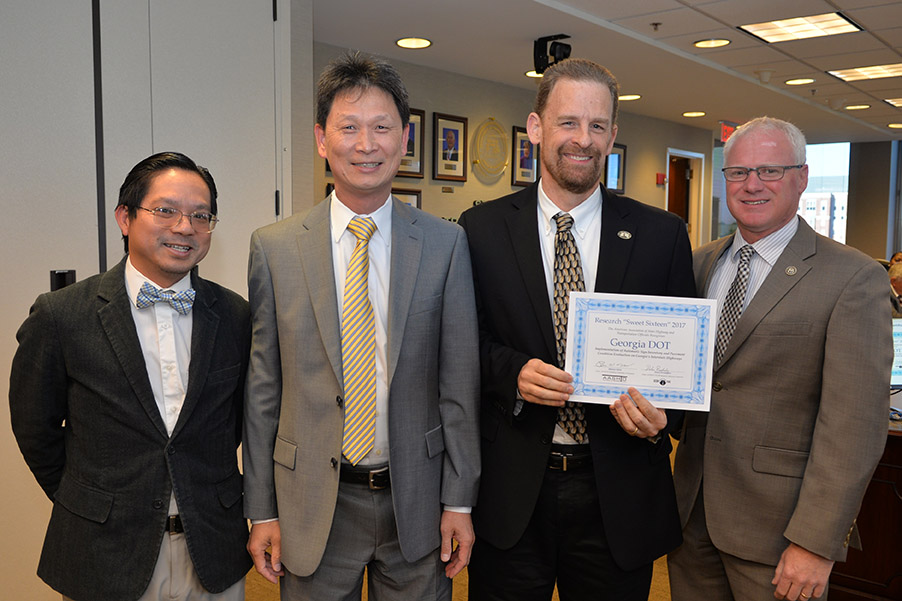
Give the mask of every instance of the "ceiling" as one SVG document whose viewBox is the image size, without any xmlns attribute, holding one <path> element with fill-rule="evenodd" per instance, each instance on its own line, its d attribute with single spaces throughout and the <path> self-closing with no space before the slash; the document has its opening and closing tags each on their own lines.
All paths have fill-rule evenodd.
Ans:
<svg viewBox="0 0 902 601">
<path fill-rule="evenodd" d="M 536 83 L 523 75 L 532 68 L 533 40 L 562 32 L 571 36 L 572 56 L 591 59 L 608 67 L 619 79 L 622 93 L 642 94 L 640 100 L 621 104 L 623 111 L 714 130 L 721 120 L 739 123 L 764 114 L 791 120 L 805 132 L 810 143 L 879 141 L 902 138 L 902 130 L 887 129 L 888 122 L 902 122 L 902 110 L 885 103 L 884 98 L 902 98 L 902 77 L 845 83 L 825 71 L 902 62 L 902 0 L 380 0 L 368 4 L 353 0 L 313 0 L 315 41 L 377 54 L 388 58 L 529 89 Z M 860 32 L 769 45 L 737 29 L 739 25 L 840 11 L 864 29 Z M 426 37 L 434 43 L 425 50 L 404 50 L 394 44 L 396 39 L 411 36 Z M 694 41 L 713 37 L 726 38 L 733 42 L 723 48 L 704 50 L 693 47 Z M 789 78 L 814 77 L 815 84 L 792 87 L 782 83 Z M 761 83 L 755 71 L 772 70 L 769 84 Z M 682 118 L 683 111 L 706 111 L 705 118 Z M 846 111 L 844 106 L 863 103 L 872 105 L 868 110 Z"/>
</svg>

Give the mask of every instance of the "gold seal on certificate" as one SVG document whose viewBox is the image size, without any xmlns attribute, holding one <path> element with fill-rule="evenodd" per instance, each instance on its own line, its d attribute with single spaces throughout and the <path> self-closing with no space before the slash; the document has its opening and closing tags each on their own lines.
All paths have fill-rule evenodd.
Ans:
<svg viewBox="0 0 902 601">
<path fill-rule="evenodd" d="M 717 310 L 715 300 L 677 297 L 571 292 L 568 323 L 566 369 L 574 377 L 572 401 L 611 404 L 631 386 L 635 387 L 657 408 L 709 411 Z"/>
</svg>

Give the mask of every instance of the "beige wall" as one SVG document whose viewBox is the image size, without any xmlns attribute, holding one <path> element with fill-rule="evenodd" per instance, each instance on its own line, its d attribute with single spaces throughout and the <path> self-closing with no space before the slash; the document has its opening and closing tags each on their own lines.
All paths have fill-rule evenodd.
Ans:
<svg viewBox="0 0 902 601">
<path fill-rule="evenodd" d="M 890 191 L 891 142 L 853 143 L 850 149 L 850 166 L 846 242 L 850 245 L 875 258 L 885 258 L 887 238 Z"/>
<path fill-rule="evenodd" d="M 518 88 L 393 60 L 392 64 L 399 70 L 409 93 L 411 106 L 426 111 L 424 179 L 396 178 L 395 187 L 421 190 L 424 210 L 442 217 L 456 218 L 476 200 L 490 200 L 521 189 L 511 185 L 509 168 L 496 180 L 481 180 L 468 165 L 467 183 L 432 180 L 432 113 L 437 112 L 466 117 L 468 121 L 468 135 L 471 141 L 478 125 L 490 117 L 496 118 L 509 137 L 513 125 L 524 127 L 535 97 L 535 90 Z M 667 172 L 667 147 L 705 154 L 709 180 L 712 137 L 711 131 L 621 112 L 617 141 L 627 145 L 626 175 L 626 194 L 654 206 L 664 207 L 666 203 L 666 187 L 655 185 L 655 172 Z M 332 59 L 343 53 L 345 49 L 318 43 L 314 45 L 314 79 Z M 295 151 L 305 144 L 314 149 L 312 113 L 308 121 L 295 120 Z M 317 154 L 314 158 L 313 195 L 317 200 L 324 197 L 326 183 L 333 180 L 325 174 L 324 162 Z M 705 186 L 706 197 L 710 203 L 710 186 Z"/>
</svg>

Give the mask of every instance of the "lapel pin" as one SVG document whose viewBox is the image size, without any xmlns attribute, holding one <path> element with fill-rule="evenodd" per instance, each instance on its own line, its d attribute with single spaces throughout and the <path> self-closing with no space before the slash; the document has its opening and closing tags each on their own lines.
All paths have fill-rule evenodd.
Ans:
<svg viewBox="0 0 902 601">
<path fill-rule="evenodd" d="M 622 240 L 627 240 L 631 239 L 632 235 L 631 232 L 624 230 L 619 230 L 617 234 L 619 238 L 624 239 Z"/>
<path fill-rule="evenodd" d="M 797 272 L 797 268 L 794 266 L 788 266 L 785 270 L 786 275 L 790 276 L 794 276 Z"/>
</svg>

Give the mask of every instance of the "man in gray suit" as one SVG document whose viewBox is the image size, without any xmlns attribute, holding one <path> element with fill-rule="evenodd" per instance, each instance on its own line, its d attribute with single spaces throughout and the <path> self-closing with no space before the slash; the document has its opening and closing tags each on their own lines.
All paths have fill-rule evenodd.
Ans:
<svg viewBox="0 0 902 601">
<path fill-rule="evenodd" d="M 876 261 L 853 249 L 816 234 L 795 212 L 808 180 L 804 136 L 794 125 L 764 116 L 741 126 L 726 143 L 724 154 L 727 203 L 739 227 L 735 234 L 699 248 L 693 255 L 698 290 L 721 302 L 710 414 L 687 412 L 676 457 L 674 477 L 685 543 L 669 555 L 672 600 L 723 599 L 747 600 L 824 598 L 833 562 L 845 560 L 848 544 L 858 542 L 855 521 L 864 493 L 886 441 L 889 381 L 892 353 L 890 318 L 886 306 L 886 273 Z"/>
<path fill-rule="evenodd" d="M 251 565 L 244 548 L 249 534 L 242 512 L 242 482 L 236 452 L 240 440 L 244 381 L 250 345 L 249 303 L 236 294 L 198 276 L 194 268 L 208 252 L 217 215 L 216 186 L 208 171 L 180 153 L 163 152 L 147 158 L 132 168 L 121 188 L 115 217 L 124 237 L 127 257 L 108 271 L 38 298 L 17 335 L 19 346 L 13 362 L 9 395 L 12 426 L 20 448 L 37 481 L 54 504 L 37 574 L 66 599 L 78 601 L 244 601 L 244 576 Z"/>
<path fill-rule="evenodd" d="M 253 525 L 248 547 L 258 571 L 273 582 L 281 576 L 282 599 L 359 599 L 366 567 L 369 595 L 375 599 L 450 599 L 450 579 L 467 564 L 474 537 L 469 511 L 476 501 L 479 471 L 479 448 L 477 419 L 478 361 L 475 307 L 467 241 L 461 228 L 392 199 L 391 190 L 408 135 L 409 108 L 406 91 L 394 67 L 377 60 L 350 54 L 330 64 L 318 82 L 315 134 L 319 154 L 328 160 L 335 178 L 334 194 L 310 210 L 255 232 L 250 243 L 249 280 L 253 335 L 244 442 L 246 485 L 245 510 Z"/>
</svg>

